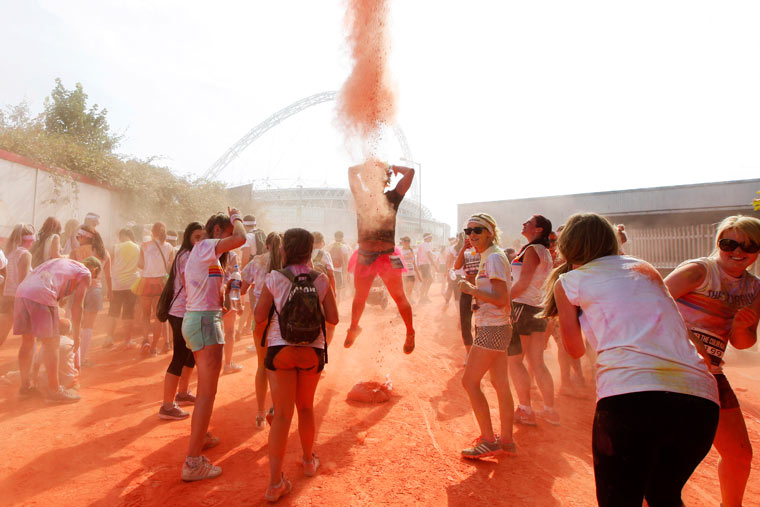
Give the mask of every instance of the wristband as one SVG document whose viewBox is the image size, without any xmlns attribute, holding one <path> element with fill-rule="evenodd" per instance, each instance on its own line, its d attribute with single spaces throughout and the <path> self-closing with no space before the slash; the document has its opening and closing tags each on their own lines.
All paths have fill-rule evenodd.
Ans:
<svg viewBox="0 0 760 507">
<path fill-rule="evenodd" d="M 235 220 L 237 220 L 241 221 L 241 223 L 243 222 L 242 217 L 241 218 L 240 214 L 234 213 L 236 214 L 232 214 L 230 217 L 231 222 L 234 223 Z"/>
</svg>

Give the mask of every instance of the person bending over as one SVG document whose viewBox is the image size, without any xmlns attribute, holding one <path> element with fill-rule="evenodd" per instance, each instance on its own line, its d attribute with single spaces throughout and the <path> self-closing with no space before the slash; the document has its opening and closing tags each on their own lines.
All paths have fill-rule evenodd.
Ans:
<svg viewBox="0 0 760 507">
<path fill-rule="evenodd" d="M 401 166 L 386 166 L 378 161 L 368 161 L 362 165 L 349 168 L 349 184 L 356 203 L 359 248 L 352 256 L 349 262 L 349 269 L 354 271 L 355 295 L 353 300 L 351 323 L 344 343 L 344 347 L 350 347 L 360 333 L 359 321 L 363 312 L 370 289 L 375 276 L 380 276 L 397 306 L 406 326 L 406 339 L 403 349 L 408 355 L 414 350 L 415 340 L 411 307 L 403 290 L 402 273 L 406 271 L 401 253 L 395 244 L 395 231 L 397 211 L 414 178 L 414 169 Z M 393 175 L 401 175 L 401 178 L 393 189 L 388 188 Z"/>
</svg>

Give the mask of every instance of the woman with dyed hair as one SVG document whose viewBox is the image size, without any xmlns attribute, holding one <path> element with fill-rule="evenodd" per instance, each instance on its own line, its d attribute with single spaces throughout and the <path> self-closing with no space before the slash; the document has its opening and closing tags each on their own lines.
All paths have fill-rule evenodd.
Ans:
<svg viewBox="0 0 760 507">
<path fill-rule="evenodd" d="M 715 240 L 715 248 L 711 256 L 685 261 L 666 277 L 665 282 L 698 346 L 704 349 L 710 370 L 717 382 L 720 398 L 720 417 L 714 444 L 720 456 L 718 467 L 723 507 L 741 506 L 752 460 L 752 449 L 745 421 L 737 398 L 722 369 L 724 354 L 729 343 L 738 349 L 746 349 L 755 344 L 757 339 L 758 316 L 760 311 L 760 279 L 748 271 L 757 259 L 760 248 L 760 219 L 739 215 L 725 218 L 719 225 Z"/>
<path fill-rule="evenodd" d="M 584 334 L 597 353 L 597 405 L 593 424 L 592 443 L 597 499 L 600 507 L 640 506 L 645 497 L 649 505 L 681 506 L 681 489 L 710 448 L 718 422 L 718 395 L 716 383 L 696 349 L 675 303 L 658 272 L 648 263 L 637 258 L 620 255 L 616 231 L 610 222 L 597 214 L 585 213 L 571 216 L 557 242 L 565 263 L 554 270 L 547 284 L 543 317 L 558 315 L 563 344 L 572 357 L 580 358 L 585 352 Z"/>
<path fill-rule="evenodd" d="M 61 223 L 54 217 L 48 217 L 43 224 L 38 234 L 37 240 L 30 249 L 32 256 L 32 266 L 33 268 L 50 259 L 60 257 L 61 241 L 60 243 Z"/>
<path fill-rule="evenodd" d="M 461 451 L 464 458 L 481 458 L 505 453 L 514 454 L 517 449 L 512 437 L 513 415 L 514 406 L 509 384 L 508 365 L 506 358 L 506 350 L 511 337 L 509 326 L 510 314 L 510 292 L 511 280 L 509 263 L 502 249 L 498 246 L 499 232 L 495 220 L 488 214 L 478 213 L 469 217 L 464 232 L 467 236 L 470 244 L 481 257 L 474 284 L 466 280 L 459 281 L 460 292 L 472 296 L 473 321 L 476 331 L 468 356 L 462 381 L 463 386 L 468 395 L 482 436 L 473 441 L 472 446 Z M 497 435 L 493 430 L 488 402 L 481 388 L 482 377 L 488 372 L 497 396 L 501 426 L 501 435 Z"/>
</svg>

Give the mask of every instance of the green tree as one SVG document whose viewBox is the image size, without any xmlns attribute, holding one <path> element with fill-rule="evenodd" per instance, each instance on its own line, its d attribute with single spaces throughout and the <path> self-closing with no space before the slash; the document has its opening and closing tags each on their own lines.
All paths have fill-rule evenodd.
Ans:
<svg viewBox="0 0 760 507">
<path fill-rule="evenodd" d="M 84 92 L 81 83 L 76 83 L 74 90 L 67 90 L 63 85 L 60 78 L 56 78 L 56 84 L 49 97 L 44 101 L 45 117 L 44 122 L 47 133 L 69 136 L 82 145 L 104 154 L 111 154 L 121 141 L 121 136 L 110 133 L 110 127 L 107 120 L 107 109 L 100 110 L 99 106 L 95 104 L 87 108 L 88 95 Z"/>
</svg>

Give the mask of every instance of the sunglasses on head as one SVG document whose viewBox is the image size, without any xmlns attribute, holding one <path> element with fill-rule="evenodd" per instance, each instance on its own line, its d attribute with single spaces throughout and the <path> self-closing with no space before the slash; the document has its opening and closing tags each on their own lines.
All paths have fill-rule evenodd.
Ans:
<svg viewBox="0 0 760 507">
<path fill-rule="evenodd" d="M 722 251 L 727 252 L 732 252 L 741 247 L 742 251 L 746 253 L 757 253 L 760 249 L 760 245 L 751 242 L 747 244 L 742 244 L 733 239 L 723 238 L 718 241 L 718 246 Z"/>
<path fill-rule="evenodd" d="M 476 227 L 470 228 L 464 228 L 464 231 L 465 235 L 469 235 L 474 232 L 476 234 L 481 234 L 488 229 L 484 228 L 486 227 L 477 226 Z"/>
</svg>

